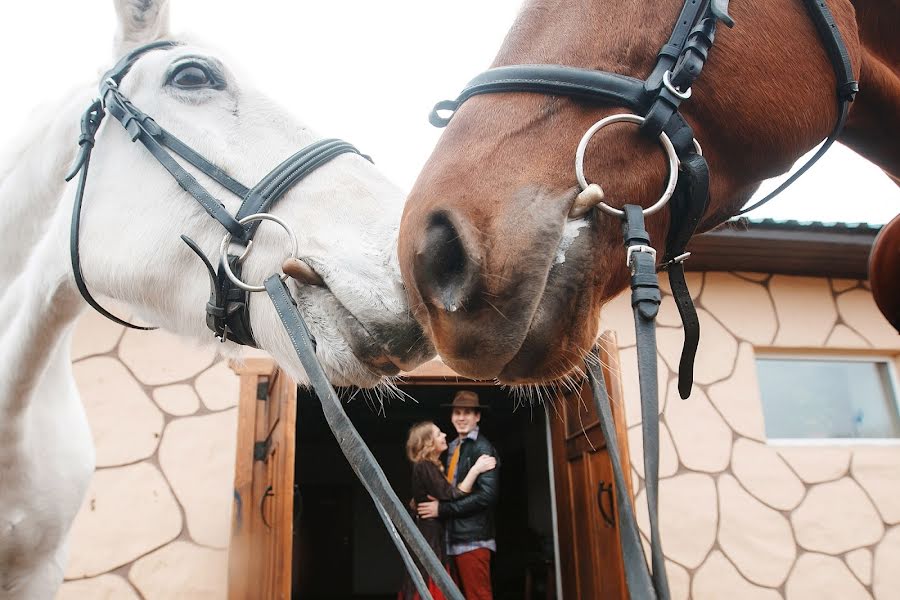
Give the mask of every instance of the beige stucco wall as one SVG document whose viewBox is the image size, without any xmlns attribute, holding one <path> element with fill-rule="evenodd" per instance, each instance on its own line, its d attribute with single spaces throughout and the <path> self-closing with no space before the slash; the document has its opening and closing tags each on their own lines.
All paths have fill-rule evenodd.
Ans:
<svg viewBox="0 0 900 600">
<path fill-rule="evenodd" d="M 659 360 L 661 399 L 661 526 L 674 600 L 768 599 L 897 598 L 900 584 L 900 445 L 826 445 L 779 447 L 766 442 L 754 360 L 755 353 L 775 349 L 891 355 L 900 369 L 900 340 L 878 313 L 863 282 L 744 273 L 689 275 L 703 330 L 692 398 L 680 401 L 673 386 L 681 345 L 680 321 L 670 296 L 666 296 L 659 317 Z M 73 346 L 74 369 L 97 446 L 97 471 L 72 533 L 70 558 L 59 600 L 106 599 L 162 599 L 219 599 L 225 596 L 238 390 L 237 378 L 216 355 L 161 332 L 130 332 L 89 311 L 78 325 Z M 633 326 L 626 292 L 603 310 L 603 326 L 616 331 L 620 346 L 630 447 L 639 506 L 644 502 Z M 645 511 L 641 511 L 641 531 L 648 532 Z"/>
<path fill-rule="evenodd" d="M 660 511 L 662 540 L 674 599 L 717 600 L 725 598 L 747 600 L 893 599 L 900 597 L 900 445 L 891 443 L 782 446 L 767 443 L 754 357 L 767 349 L 890 356 L 900 366 L 900 338 L 879 314 L 864 282 L 748 273 L 691 274 L 688 280 L 698 308 L 702 331 L 692 396 L 685 402 L 679 398 L 674 383 L 682 342 L 679 316 L 670 295 L 665 296 L 658 321 L 661 418 Z M 603 327 L 614 330 L 619 340 L 630 447 L 643 535 L 650 533 L 646 516 L 633 326 L 628 292 L 603 310 Z"/>
<path fill-rule="evenodd" d="M 73 369 L 87 412 L 97 452 L 97 468 L 84 503 L 73 525 L 66 579 L 56 600 L 114 600 L 223 599 L 226 593 L 227 553 L 230 531 L 237 415 L 238 378 L 212 350 L 201 349 L 162 331 L 129 331 L 88 310 L 78 323 L 73 343 Z"/>
</svg>

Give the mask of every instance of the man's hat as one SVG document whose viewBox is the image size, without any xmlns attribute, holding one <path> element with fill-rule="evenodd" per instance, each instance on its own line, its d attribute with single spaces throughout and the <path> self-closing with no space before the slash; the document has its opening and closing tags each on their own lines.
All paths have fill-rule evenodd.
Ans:
<svg viewBox="0 0 900 600">
<path fill-rule="evenodd" d="M 473 391 L 467 390 L 459 390 L 454 396 L 451 404 L 442 404 L 441 407 L 454 408 L 467 408 L 477 410 L 490 410 L 490 405 L 481 405 L 478 394 Z"/>
</svg>

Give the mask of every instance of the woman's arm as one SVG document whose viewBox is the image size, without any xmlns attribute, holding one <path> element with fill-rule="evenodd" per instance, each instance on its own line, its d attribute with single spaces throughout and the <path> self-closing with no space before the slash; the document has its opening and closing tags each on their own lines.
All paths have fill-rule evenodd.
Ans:
<svg viewBox="0 0 900 600">
<path fill-rule="evenodd" d="M 496 465 L 496 459 L 488 455 L 481 455 L 469 471 L 463 481 L 459 483 L 457 487 L 463 492 L 467 494 L 471 492 L 473 486 L 477 478 L 483 473 L 494 469 Z"/>
<path fill-rule="evenodd" d="M 422 489 L 427 495 L 439 500 L 448 501 L 459 497 L 463 495 L 460 491 L 449 483 L 444 476 L 439 467 L 426 461 L 421 461 L 414 466 L 414 477 L 421 477 Z"/>
</svg>

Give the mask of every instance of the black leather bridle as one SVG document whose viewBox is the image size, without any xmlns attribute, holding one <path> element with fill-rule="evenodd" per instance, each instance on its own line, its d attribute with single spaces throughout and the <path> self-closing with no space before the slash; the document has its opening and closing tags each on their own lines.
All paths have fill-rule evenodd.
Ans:
<svg viewBox="0 0 900 600">
<path fill-rule="evenodd" d="M 569 97 L 590 104 L 625 107 L 639 117 L 626 119 L 640 124 L 640 133 L 654 140 L 667 137 L 677 156 L 680 173 L 670 203 L 670 225 L 663 261 L 659 266 L 644 224 L 644 216 L 652 211 L 626 204 L 621 211 L 599 204 L 604 211 L 622 217 L 628 266 L 631 270 L 632 303 L 636 327 L 645 471 L 645 483 L 651 534 L 652 573 L 647 565 L 618 452 L 618 444 L 602 372 L 595 362 L 587 361 L 586 368 L 614 472 L 616 504 L 627 585 L 632 598 L 666 600 L 670 597 L 658 527 L 658 484 L 659 432 L 655 319 L 661 299 L 656 271 L 668 270 L 671 289 L 683 323 L 685 339 L 679 369 L 678 389 L 682 398 L 688 398 L 693 384 L 693 365 L 699 338 L 699 322 L 684 276 L 685 248 L 708 207 L 709 169 L 696 144 L 692 129 L 678 111 L 681 103 L 690 98 L 692 84 L 700 74 L 712 48 L 718 23 L 733 27 L 726 0 L 685 0 L 671 35 L 658 54 L 656 64 L 647 80 L 612 73 L 558 65 L 517 65 L 492 68 L 471 80 L 456 99 L 437 103 L 429 117 L 432 125 L 445 127 L 461 104 L 477 94 L 523 92 Z M 812 158 L 769 195 L 739 213 L 743 214 L 761 205 L 785 189 L 823 155 L 839 136 L 858 87 L 852 72 L 849 55 L 833 17 L 824 0 L 803 0 L 834 68 L 837 82 L 838 119 L 831 133 Z"/>
<path fill-rule="evenodd" d="M 398 499 L 379 465 L 347 416 L 340 401 L 315 355 L 316 345 L 284 281 L 285 276 L 271 275 L 262 286 L 249 286 L 240 281 L 241 265 L 261 220 L 276 220 L 293 236 L 287 225 L 266 213 L 286 191 L 314 170 L 345 153 L 361 154 L 354 146 L 340 140 L 328 139 L 314 142 L 285 160 L 250 189 L 208 161 L 137 108 L 119 89 L 122 80 L 137 60 L 149 51 L 169 49 L 179 44 L 171 41 L 160 41 L 135 48 L 102 77 L 99 96 L 82 115 L 79 155 L 66 179 L 70 180 L 80 173 L 73 209 L 70 242 L 70 254 L 76 286 L 88 304 L 114 322 L 136 329 L 154 329 L 131 324 L 107 311 L 92 297 L 82 275 L 79 254 L 80 219 L 91 154 L 100 125 L 106 113 L 116 117 L 134 141 L 139 141 L 172 176 L 228 233 L 222 245 L 222 256 L 217 270 L 190 237 L 180 237 L 201 258 L 210 276 L 211 296 L 206 308 L 208 326 L 223 343 L 227 338 L 239 344 L 255 347 L 249 314 L 249 288 L 268 293 L 306 373 L 321 402 L 326 419 L 349 463 L 370 495 L 422 598 L 432 600 L 426 584 L 410 553 L 410 548 L 428 574 L 450 600 L 464 600 L 462 595 L 415 525 L 404 504 Z M 234 216 L 173 157 L 172 152 L 243 200 Z M 229 237 L 245 249 L 240 256 L 229 254 Z"/>
</svg>

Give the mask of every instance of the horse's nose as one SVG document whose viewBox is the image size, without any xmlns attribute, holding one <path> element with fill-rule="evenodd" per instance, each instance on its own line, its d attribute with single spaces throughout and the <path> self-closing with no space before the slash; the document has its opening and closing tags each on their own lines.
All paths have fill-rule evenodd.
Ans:
<svg viewBox="0 0 900 600">
<path fill-rule="evenodd" d="M 468 301 L 478 292 L 481 257 L 480 244 L 473 227 L 450 212 L 442 210 L 432 213 L 427 219 L 423 239 L 416 252 L 413 270 L 416 285 L 424 300 L 435 308 L 449 312 L 465 309 Z"/>
</svg>

